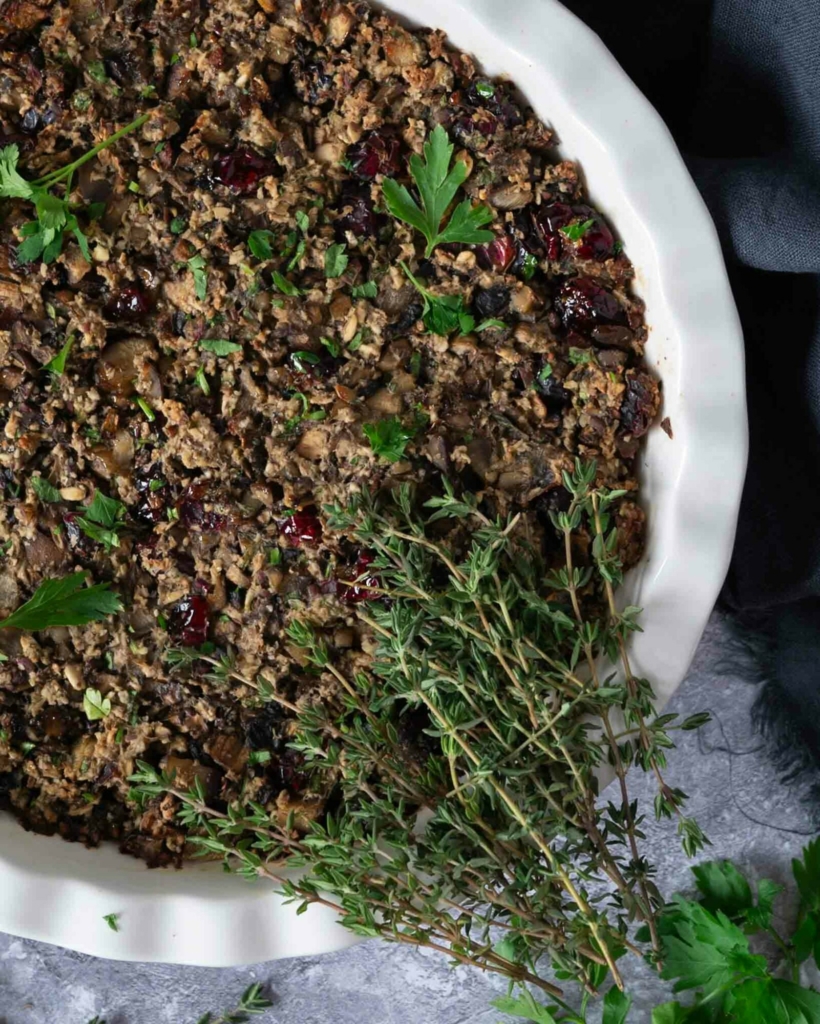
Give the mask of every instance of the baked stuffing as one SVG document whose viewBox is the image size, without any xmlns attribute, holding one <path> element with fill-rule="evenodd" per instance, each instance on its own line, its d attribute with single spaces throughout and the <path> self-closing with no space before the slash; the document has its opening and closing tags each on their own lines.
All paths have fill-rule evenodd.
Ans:
<svg viewBox="0 0 820 1024">
<path fill-rule="evenodd" d="M 94 845 L 106 839 L 153 865 L 182 862 L 187 842 L 170 795 L 138 805 L 127 796 L 136 759 L 172 772 L 183 789 L 198 779 L 215 805 L 253 799 L 299 827 L 323 812 L 329 794 L 315 791 L 288 743 L 293 721 L 280 704 L 262 702 L 254 681 L 266 680 L 292 704 L 334 699 L 333 689 L 288 642 L 283 630 L 295 610 L 316 624 L 350 671 L 367 666 L 369 642 L 356 617 L 357 603 L 376 599 L 377 579 L 367 579 L 368 554 L 328 529 L 322 506 L 407 481 L 424 494 L 440 492 L 443 477 L 476 495 L 494 515 L 519 510 L 528 535 L 550 555 L 549 514 L 569 504 L 561 478 L 578 457 L 597 460 L 599 484 L 627 491 L 617 508 L 618 544 L 627 568 L 641 557 L 645 525 L 634 470 L 639 444 L 659 410 L 659 387 L 642 360 L 646 335 L 642 304 L 630 291 L 633 268 L 601 214 L 588 204 L 576 164 L 558 158 L 555 138 L 505 80 L 488 78 L 438 30 L 410 30 L 365 4 L 287 0 L 6 0 L 0 26 L 0 146 L 17 145 L 20 172 L 31 181 L 76 158 L 145 112 L 147 121 L 78 169 L 70 194 L 87 245 L 69 232 L 51 262 L 19 258 L 31 204 L 10 198 L 0 204 L 0 390 L 2 400 L 0 614 L 13 612 L 43 580 L 82 570 L 119 593 L 123 610 L 102 621 L 35 632 L 0 630 L 0 800 L 27 828 Z M 442 242 L 426 256 L 423 236 L 389 211 L 382 184 L 389 177 L 414 188 L 407 165 L 441 125 L 467 175 L 458 198 L 492 211 L 483 243 Z M 443 297 L 461 315 L 445 330 L 429 313 Z M 65 353 L 62 373 L 45 367 Z"/>
</svg>

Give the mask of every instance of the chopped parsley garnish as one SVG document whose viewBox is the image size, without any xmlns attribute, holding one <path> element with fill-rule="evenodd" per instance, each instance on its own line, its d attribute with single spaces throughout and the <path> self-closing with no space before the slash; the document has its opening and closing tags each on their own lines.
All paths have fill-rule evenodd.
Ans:
<svg viewBox="0 0 820 1024">
<path fill-rule="evenodd" d="M 60 351 L 47 363 L 42 368 L 58 376 L 64 373 L 68 356 L 73 346 L 75 339 L 75 335 L 71 334 L 67 339 Z"/>
<path fill-rule="evenodd" d="M 475 90 L 477 94 L 483 98 L 492 98 L 495 94 L 495 88 L 490 82 L 480 81 L 475 84 Z"/>
<path fill-rule="evenodd" d="M 394 416 L 377 422 L 364 424 L 362 428 L 370 444 L 372 450 L 387 461 L 396 462 L 403 458 L 407 444 L 412 440 L 415 432 L 404 427 L 398 417 Z"/>
<path fill-rule="evenodd" d="M 583 238 L 586 233 L 594 226 L 595 220 L 592 218 L 578 224 L 572 224 L 561 227 L 560 230 L 566 237 L 573 241 L 577 241 Z"/>
<path fill-rule="evenodd" d="M 616 240 L 613 247 L 613 250 L 616 255 L 621 253 L 624 248 L 624 243 L 620 240 Z"/>
<path fill-rule="evenodd" d="M 474 328 L 476 332 L 482 332 L 488 329 L 504 329 L 507 325 L 502 320 L 491 318 L 483 321 Z"/>
<path fill-rule="evenodd" d="M 198 254 L 187 261 L 187 265 L 193 276 L 196 296 L 200 301 L 205 300 L 207 293 L 207 287 L 208 279 L 206 269 L 206 261 L 202 255 Z"/>
<path fill-rule="evenodd" d="M 184 217 L 176 216 L 170 221 L 169 229 L 172 234 L 179 235 L 185 231 L 187 225 L 187 221 Z"/>
<path fill-rule="evenodd" d="M 282 554 L 279 547 L 274 547 L 268 551 L 268 564 L 272 566 L 278 566 L 282 560 Z"/>
<path fill-rule="evenodd" d="M 524 258 L 521 270 L 522 277 L 526 280 L 530 280 L 533 276 L 538 267 L 538 260 L 532 253 L 527 253 Z"/>
<path fill-rule="evenodd" d="M 93 80 L 99 83 L 104 83 L 109 79 L 103 62 L 99 60 L 94 61 L 90 61 L 86 66 L 87 73 Z"/>
<path fill-rule="evenodd" d="M 96 490 L 90 505 L 86 508 L 84 516 L 78 518 L 76 522 L 86 535 L 103 544 L 108 552 L 119 545 L 118 530 L 123 526 L 126 513 L 126 506 L 119 501 L 108 497 Z"/>
<path fill-rule="evenodd" d="M 304 234 L 308 232 L 310 225 L 309 217 L 304 211 L 298 210 L 295 215 L 295 221 L 300 231 Z"/>
<path fill-rule="evenodd" d="M 357 285 L 352 288 L 351 292 L 352 298 L 375 298 L 378 293 L 378 287 L 375 281 L 369 281 L 361 285 Z"/>
<path fill-rule="evenodd" d="M 345 243 L 337 243 L 332 245 L 326 250 L 324 262 L 325 274 L 327 278 L 332 279 L 340 277 L 346 269 L 349 262 L 349 258 L 345 253 Z"/>
<path fill-rule="evenodd" d="M 86 588 L 83 584 L 88 574 L 84 570 L 65 577 L 43 581 L 29 600 L 22 605 L 10 616 L 0 622 L 0 628 L 15 628 L 30 631 L 37 631 L 58 626 L 79 626 L 102 619 L 121 610 L 122 606 L 118 595 L 109 589 L 110 584 L 105 583 Z"/>
<path fill-rule="evenodd" d="M 410 159 L 410 171 L 418 189 L 421 207 L 405 186 L 390 178 L 384 180 L 383 187 L 387 207 L 392 215 L 420 231 L 428 241 L 424 256 L 429 257 L 437 244 L 444 243 L 478 244 L 494 241 L 493 233 L 481 228 L 493 220 L 493 212 L 485 204 L 474 207 L 469 199 L 463 200 L 454 210 L 447 224 L 442 228 L 442 221 L 459 188 L 467 178 L 467 166 L 461 161 L 457 161 L 449 168 L 454 148 L 443 126 L 437 125 L 424 144 L 424 161 L 415 153 Z"/>
<path fill-rule="evenodd" d="M 242 350 L 242 344 L 225 339 L 203 339 L 199 341 L 199 346 L 202 350 L 210 352 L 218 356 L 226 356 Z"/>
<path fill-rule="evenodd" d="M 592 348 L 588 348 L 584 349 L 576 347 L 570 347 L 567 357 L 570 362 L 574 365 L 578 365 L 597 362 L 597 358 L 595 352 Z"/>
<path fill-rule="evenodd" d="M 259 765 L 269 763 L 271 760 L 271 752 L 268 750 L 254 750 L 249 753 L 248 762 L 251 765 Z"/>
<path fill-rule="evenodd" d="M 282 294 L 293 297 L 301 296 L 303 292 L 288 280 L 278 271 L 273 271 L 272 277 L 274 285 Z"/>
<path fill-rule="evenodd" d="M 111 712 L 112 706 L 109 697 L 103 698 L 100 690 L 89 688 L 85 690 L 83 698 L 83 709 L 89 721 L 97 721 L 106 718 Z"/>
<path fill-rule="evenodd" d="M 117 913 L 111 913 L 103 916 L 103 920 L 106 922 L 110 929 L 116 932 L 119 931 L 119 927 L 118 920 L 120 915 Z"/>
<path fill-rule="evenodd" d="M 31 484 L 35 493 L 40 500 L 47 503 L 61 502 L 62 498 L 59 490 L 55 487 L 44 477 L 39 475 L 31 477 Z"/>
<path fill-rule="evenodd" d="M 91 103 L 91 98 L 88 93 L 82 91 L 78 91 L 73 94 L 71 102 L 74 109 L 79 112 L 85 112 L 89 107 Z"/>
<path fill-rule="evenodd" d="M 538 373 L 536 379 L 538 382 L 543 383 L 553 375 L 553 369 L 550 363 L 545 363 L 544 365 Z"/>
<path fill-rule="evenodd" d="M 203 367 L 199 367 L 195 376 L 195 382 L 199 387 L 205 396 L 209 396 L 211 393 L 211 388 L 204 371 Z"/>
<path fill-rule="evenodd" d="M 290 359 L 296 370 L 302 373 L 308 372 L 311 365 L 317 365 L 321 362 L 319 356 L 312 352 L 304 350 L 291 353 Z"/>
<path fill-rule="evenodd" d="M 350 342 L 347 343 L 347 347 L 348 351 L 355 352 L 360 348 L 364 340 L 364 335 L 363 330 L 359 330 Z"/>
<path fill-rule="evenodd" d="M 135 398 L 135 404 L 139 407 L 150 423 L 156 421 L 156 413 L 148 401 L 142 397 Z"/>
<path fill-rule="evenodd" d="M 325 337 L 320 338 L 320 343 L 327 348 L 331 356 L 338 358 L 341 354 L 341 347 L 335 340 Z"/>
<path fill-rule="evenodd" d="M 271 244 L 275 234 L 271 231 L 266 229 L 262 229 L 251 232 L 248 237 L 248 247 L 252 255 L 261 261 L 266 261 L 272 259 L 273 255 Z"/>
</svg>

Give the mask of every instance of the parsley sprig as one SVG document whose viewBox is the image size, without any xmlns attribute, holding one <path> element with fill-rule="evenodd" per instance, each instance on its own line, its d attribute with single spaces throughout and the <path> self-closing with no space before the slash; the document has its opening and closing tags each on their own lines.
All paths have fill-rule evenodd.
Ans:
<svg viewBox="0 0 820 1024">
<path fill-rule="evenodd" d="M 460 160 L 450 166 L 454 148 L 443 126 L 437 125 L 423 146 L 424 161 L 416 153 L 409 159 L 410 171 L 419 193 L 420 205 L 405 186 L 390 178 L 384 180 L 383 187 L 387 208 L 392 215 L 420 231 L 427 240 L 425 254 L 428 258 L 436 246 L 442 243 L 478 244 L 493 241 L 493 233 L 481 228 L 493 220 L 493 211 L 485 205 L 473 206 L 469 199 L 464 199 L 453 211 L 445 226 L 442 222 L 456 194 L 467 177 L 467 166 Z"/>
<path fill-rule="evenodd" d="M 480 332 L 490 328 L 502 328 L 506 326 L 503 321 L 496 319 L 487 319 L 477 324 L 475 317 L 466 310 L 463 295 L 448 295 L 436 296 L 423 286 L 419 280 L 414 276 L 405 263 L 401 260 L 400 264 L 405 274 L 423 298 L 423 306 L 422 319 L 428 332 L 440 335 L 447 336 L 457 330 L 464 334 L 469 333 L 474 330 Z"/>
<path fill-rule="evenodd" d="M 119 539 L 118 532 L 124 524 L 126 509 L 125 505 L 115 499 L 109 498 L 100 492 L 96 491 L 90 504 L 85 510 L 84 515 L 76 519 L 76 523 L 86 535 L 102 544 L 108 552 L 119 546 Z"/>
<path fill-rule="evenodd" d="M 109 589 L 110 584 L 104 583 L 89 587 L 83 587 L 88 572 L 80 571 L 65 577 L 43 581 L 29 600 L 22 605 L 11 615 L 0 622 L 0 628 L 15 628 L 28 631 L 37 631 L 59 626 L 80 626 L 95 621 L 99 621 L 119 611 L 122 607 L 119 596 Z"/>
<path fill-rule="evenodd" d="M 21 226 L 23 240 L 17 250 L 17 258 L 22 264 L 39 260 L 47 264 L 52 262 L 61 254 L 65 232 L 73 234 L 85 258 L 90 259 L 87 239 L 77 219 L 77 212 L 83 207 L 70 201 L 74 173 L 77 169 L 123 137 L 140 127 L 150 116 L 147 112 L 94 146 L 82 156 L 70 163 L 32 181 L 25 179 L 20 173 L 18 167 L 20 152 L 15 142 L 0 149 L 0 198 L 17 198 L 30 201 L 34 206 L 37 218 Z M 60 184 L 64 185 L 63 196 L 53 194 L 51 189 Z"/>
</svg>

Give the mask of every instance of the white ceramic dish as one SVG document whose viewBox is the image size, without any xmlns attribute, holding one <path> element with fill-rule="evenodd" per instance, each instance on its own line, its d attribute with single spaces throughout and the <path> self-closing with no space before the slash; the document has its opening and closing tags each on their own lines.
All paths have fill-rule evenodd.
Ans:
<svg viewBox="0 0 820 1024">
<path fill-rule="evenodd" d="M 652 431 L 643 458 L 644 498 L 651 526 L 644 563 L 630 577 L 625 598 L 644 607 L 643 629 L 632 647 L 637 671 L 655 681 L 661 703 L 667 701 L 683 678 L 728 567 L 745 468 L 747 447 L 742 337 L 713 225 L 664 124 L 597 37 L 555 0 L 393 0 L 386 6 L 415 23 L 443 28 L 453 44 L 477 55 L 488 72 L 509 74 L 542 117 L 557 129 L 563 155 L 580 161 L 595 203 L 616 227 L 637 270 L 639 291 L 646 300 L 651 333 L 648 355 L 664 382 L 664 413 L 672 422 L 674 441 L 658 429 Z M 264 886 L 245 883 L 207 864 L 176 871 L 151 871 L 109 847 L 97 851 L 26 833 L 10 817 L 0 815 L 0 930 L 106 957 L 222 966 L 334 950 L 357 941 L 320 908 L 298 917 Z M 114 934 L 102 919 L 108 913 L 120 913 L 121 930 Z"/>
</svg>

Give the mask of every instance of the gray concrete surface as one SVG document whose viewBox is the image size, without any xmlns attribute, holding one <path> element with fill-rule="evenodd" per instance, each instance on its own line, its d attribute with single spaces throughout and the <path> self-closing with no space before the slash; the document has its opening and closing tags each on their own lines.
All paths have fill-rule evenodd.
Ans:
<svg viewBox="0 0 820 1024">
<path fill-rule="evenodd" d="M 373 941 L 334 955 L 268 963 L 249 968 L 215 969 L 109 962 L 43 944 L 0 934 L 0 1024 L 85 1024 L 97 1014 L 111 1024 L 195 1024 L 203 1013 L 229 1008 L 251 980 L 265 983 L 275 1004 L 270 1011 L 254 1020 L 270 1024 L 497 1024 L 501 1015 L 488 1005 L 504 983 L 462 968 L 454 972 L 440 956 Z M 700 736 L 682 733 L 678 753 L 673 753 L 668 779 L 691 794 L 691 810 L 712 840 L 714 856 L 730 857 L 752 873 L 787 882 L 790 862 L 812 831 L 799 791 L 784 788 L 759 750 L 749 724 L 749 709 L 756 692 L 742 663 L 735 676 L 725 668 L 729 637 L 722 619 L 715 614 L 704 637 L 693 667 L 670 709 L 687 714 L 707 708 L 717 715 L 725 733 L 714 723 Z M 689 888 L 689 870 L 670 828 L 648 822 L 648 857 L 657 865 L 660 888 L 666 892 Z M 640 965 L 630 969 L 629 986 L 636 998 L 629 1024 L 649 1024 L 651 1007 L 669 997 L 667 988 Z M 632 792 L 651 808 L 651 785 L 636 776 Z M 728 747 L 741 753 L 730 755 L 716 747 Z"/>
</svg>

